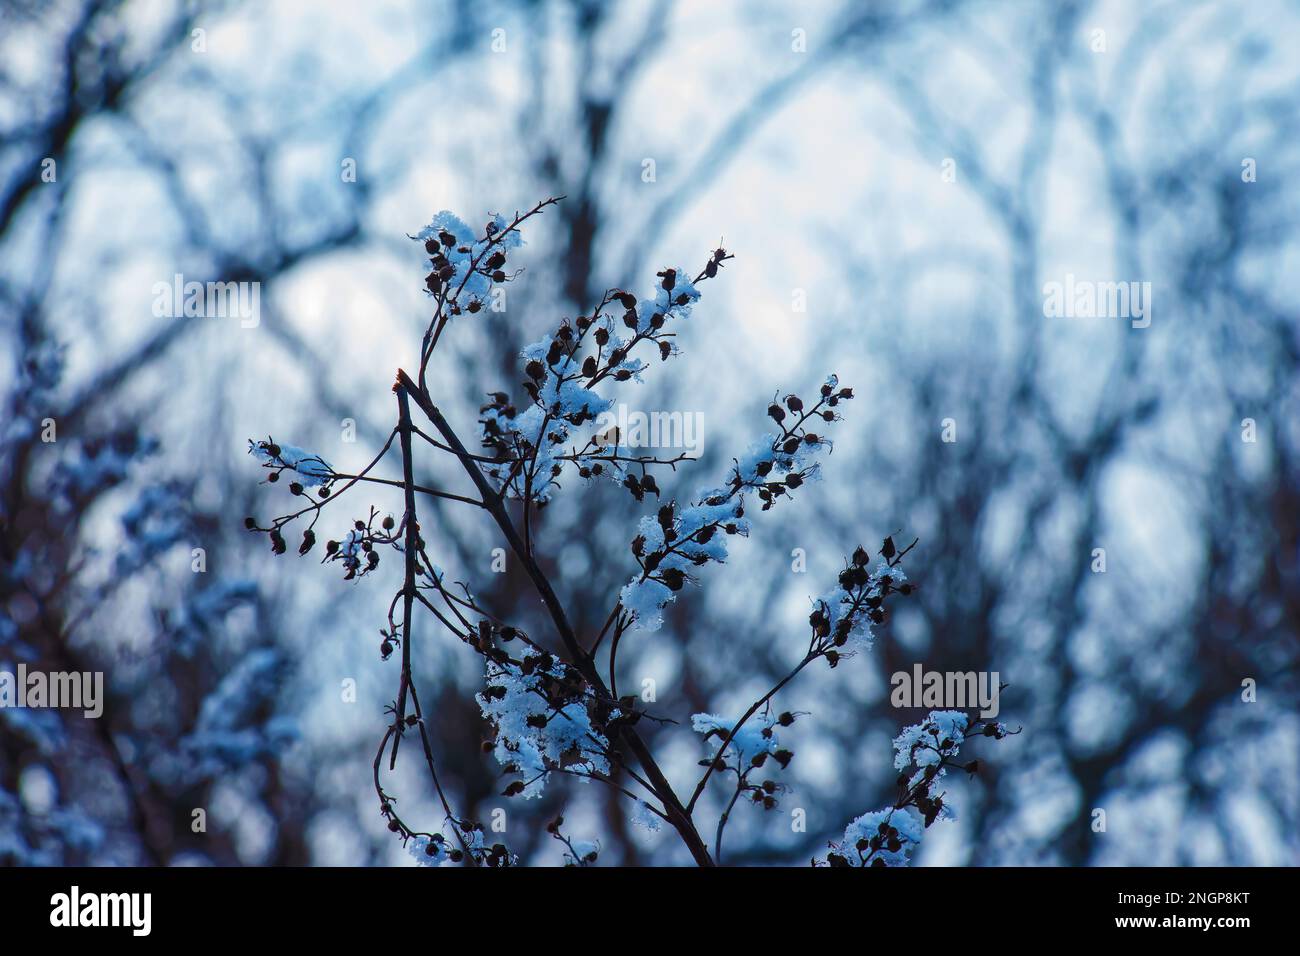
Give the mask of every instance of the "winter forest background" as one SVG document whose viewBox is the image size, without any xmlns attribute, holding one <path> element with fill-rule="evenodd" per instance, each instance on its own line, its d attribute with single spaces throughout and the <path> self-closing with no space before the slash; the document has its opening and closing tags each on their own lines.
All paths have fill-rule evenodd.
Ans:
<svg viewBox="0 0 1300 956">
<path fill-rule="evenodd" d="M 1006 683 L 1000 718 L 1025 732 L 978 750 L 982 772 L 948 782 L 959 817 L 929 831 L 919 864 L 1294 864 L 1300 860 L 1300 205 L 1300 5 L 1285 2 L 1009 3 L 943 0 L 798 4 L 657 2 L 221 3 L 2 0 L 0 37 L 0 664 L 106 672 L 104 717 L 0 708 L 0 863 L 410 864 L 376 809 L 369 768 L 394 676 L 378 652 L 388 581 L 345 582 L 315 558 L 277 557 L 241 521 L 272 509 L 246 439 L 273 434 L 319 452 L 342 470 L 362 467 L 391 427 L 393 370 L 411 363 L 428 315 L 422 248 L 407 239 L 445 207 L 476 223 L 562 193 L 568 199 L 531 223 L 507 309 L 460 324 L 437 386 L 447 414 L 471 427 L 486 390 L 519 381 L 518 349 L 614 287 L 642 290 L 664 264 L 702 262 L 720 241 L 736 257 L 682 330 L 682 357 L 620 399 L 636 409 L 702 412 L 705 459 L 664 480 L 689 495 L 759 435 L 771 395 L 810 387 L 832 371 L 856 391 L 824 474 L 670 605 L 663 630 L 629 643 L 622 667 L 657 684 L 661 709 L 677 715 L 744 708 L 787 667 L 810 607 L 859 541 L 920 537 L 907 568 L 920 590 L 898 605 L 872 652 L 794 683 L 784 705 L 803 712 L 780 812 L 741 808 L 728 831 L 728 863 L 805 864 L 856 815 L 888 800 L 895 779 L 889 740 L 921 713 L 890 707 L 888 677 L 895 670 L 997 670 Z M 591 634 L 629 574 L 628 539 L 644 508 L 612 487 L 558 496 L 537 527 L 547 568 Z M 484 820 L 503 802 L 498 764 L 480 749 L 480 660 L 432 637 L 417 660 L 442 771 L 463 812 Z M 510 802 L 509 848 L 531 864 L 562 862 L 544 823 L 560 811 L 574 837 L 601 839 L 601 863 L 689 863 L 677 840 L 635 829 L 613 790 L 560 780 L 539 800 Z M 428 517 L 431 551 L 515 622 L 546 628 L 517 566 L 493 574 L 491 525 L 449 507 Z M 1044 316 L 1044 285 L 1066 278 L 1152 283 L 1152 323 Z M 261 320 L 155 317 L 152 287 L 174 276 L 261 283 Z M 670 773 L 692 774 L 703 747 L 688 727 L 646 728 Z M 406 804 L 433 799 L 420 765 L 403 766 Z M 789 807 L 807 809 L 807 833 L 791 832 Z M 202 807 L 208 832 L 191 833 L 191 810 Z"/>
</svg>

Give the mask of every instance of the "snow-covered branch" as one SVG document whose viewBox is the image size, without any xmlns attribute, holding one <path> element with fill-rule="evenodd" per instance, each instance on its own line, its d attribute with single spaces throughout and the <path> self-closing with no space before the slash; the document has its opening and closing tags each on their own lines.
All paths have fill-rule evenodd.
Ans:
<svg viewBox="0 0 1300 956">
<path fill-rule="evenodd" d="M 717 247 L 694 278 L 680 268 L 661 269 L 645 300 L 623 289 L 609 289 L 590 312 L 560 326 L 522 351 L 524 399 L 516 402 L 506 390 L 490 392 L 478 423 L 482 453 L 471 453 L 428 389 L 426 371 L 451 321 L 489 308 L 497 287 L 517 276 L 506 265 L 523 243 L 520 226 L 558 200 L 546 200 L 521 215 L 489 217 L 480 236 L 454 214 L 442 211 L 417 235 L 431 261 L 425 287 L 435 310 L 421 345 L 418 382 L 399 369 L 394 387 L 400 413 L 382 449 L 358 475 L 339 473 L 320 456 L 269 438 L 249 444 L 274 485 L 287 474 L 289 493 L 307 504 L 264 525 L 249 517 L 245 526 L 270 537 L 275 554 L 286 553 L 285 528 L 309 517 L 298 552 L 309 553 L 323 509 L 358 488 L 402 491 L 392 512 L 369 504 L 340 536 L 326 542 L 323 562 L 341 562 L 350 581 L 372 576 L 389 549 L 403 558 L 403 584 L 392 597 L 379 649 L 385 661 L 400 649 L 401 673 L 374 764 L 374 785 L 382 814 L 419 862 L 511 866 L 519 860 L 504 844 L 489 844 L 480 825 L 457 813 L 441 783 L 411 663 L 416 649 L 415 612 L 421 609 L 483 663 L 486 684 L 476 699 L 488 729 L 482 749 L 493 752 L 507 777 L 503 797 L 539 798 L 556 774 L 598 782 L 632 801 L 635 819 L 653 829 L 667 822 L 699 865 L 717 863 L 727 822 L 742 797 L 771 810 L 785 788 L 775 776 L 795 755 L 778 737 L 800 715 L 773 707 L 775 696 L 806 667 L 822 660 L 832 669 L 857 650 L 867 648 L 891 598 L 913 591 L 900 565 L 915 542 L 901 550 L 887 537 L 875 558 L 858 546 L 831 589 L 813 601 L 807 644 L 793 669 L 739 716 L 695 713 L 690 726 L 713 745 L 689 800 L 683 802 L 636 727 L 642 721 L 672 722 L 648 711 L 637 697 L 617 694 L 617 652 L 627 633 L 662 628 L 664 609 L 705 564 L 726 562 L 730 537 L 750 535 L 752 512 L 767 512 L 818 478 L 833 445 L 826 433 L 854 393 L 831 374 L 810 399 L 777 392 L 767 411 L 774 426 L 736 457 L 721 484 L 704 488 L 689 504 L 665 501 L 641 519 L 630 548 L 639 570 L 622 589 L 604 628 L 588 649 L 580 642 L 560 592 L 536 559 L 532 514 L 558 494 L 566 469 L 587 481 L 610 477 L 640 502 L 661 493 L 652 471 L 657 465 L 676 469 L 690 458 L 629 454 L 616 430 L 593 434 L 593 422 L 613 404 L 612 392 L 677 353 L 678 328 L 700 299 L 699 284 L 716 276 L 732 255 Z M 451 584 L 430 555 L 417 510 L 421 495 L 486 511 L 525 570 L 559 638 L 528 634 L 480 604 L 469 584 Z M 928 789 L 960 747 L 965 717 L 937 715 L 943 733 L 934 742 L 922 735 L 909 745 L 908 758 L 921 768 L 897 807 L 886 811 L 883 848 L 861 859 L 901 860 L 915 838 L 911 813 L 930 820 L 943 802 Z M 435 829 L 416 829 L 400 815 L 382 777 L 395 769 L 401 741 L 417 734 L 444 819 Z M 415 439 L 471 478 L 478 498 L 417 485 L 414 479 Z M 699 800 L 714 775 L 732 777 L 732 790 L 708 848 L 696 822 Z M 598 841 L 570 839 L 554 822 L 551 831 L 571 865 L 590 865 L 598 859 Z M 371 474 L 395 447 L 401 457 L 401 479 Z M 608 684 L 596 662 L 605 650 Z"/>
</svg>

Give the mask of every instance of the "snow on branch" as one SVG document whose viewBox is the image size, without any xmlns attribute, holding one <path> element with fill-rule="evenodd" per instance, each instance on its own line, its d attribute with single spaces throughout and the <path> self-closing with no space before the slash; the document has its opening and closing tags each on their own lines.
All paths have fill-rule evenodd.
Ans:
<svg viewBox="0 0 1300 956">
<path fill-rule="evenodd" d="M 820 864 L 834 867 L 903 866 L 908 864 L 926 829 L 939 819 L 955 819 L 955 813 L 937 787 L 952 765 L 973 775 L 978 769 L 978 760 L 963 765 L 956 762 L 959 751 L 968 738 L 977 734 L 1000 739 L 1011 733 L 1003 724 L 979 719 L 972 720 L 962 711 L 931 711 L 923 721 L 905 728 L 893 742 L 900 795 L 893 805 L 861 815 L 848 825 L 840 842 L 834 844 Z"/>
<path fill-rule="evenodd" d="M 534 799 L 564 776 L 598 782 L 625 797 L 630 820 L 650 831 L 672 829 L 691 858 L 705 867 L 720 861 L 726 824 L 741 798 L 770 811 L 786 788 L 776 777 L 796 756 L 781 734 L 803 715 L 774 706 L 777 694 L 806 667 L 822 660 L 831 668 L 870 644 L 891 600 L 914 589 L 899 565 L 916 541 L 899 551 L 890 536 L 874 556 L 856 547 L 833 587 L 812 602 L 806 648 L 793 670 L 741 714 L 695 713 L 690 724 L 710 745 L 690 799 L 680 797 L 637 727 L 644 721 L 676 723 L 646 710 L 639 698 L 617 692 L 617 650 L 630 633 L 661 628 L 664 609 L 706 564 L 726 562 L 729 538 L 750 535 L 752 514 L 769 511 L 819 477 L 833 445 L 826 433 L 854 393 L 831 374 L 809 398 L 776 392 L 766 412 L 773 425 L 737 457 L 720 484 L 705 488 L 689 503 L 661 499 L 655 469 L 684 466 L 690 458 L 632 454 L 615 428 L 594 435 L 596 418 L 612 406 L 614 391 L 676 355 L 683 322 L 700 300 L 700 284 L 716 277 L 732 255 L 718 246 L 694 276 L 679 266 L 660 269 L 646 297 L 610 288 L 588 313 L 562 322 L 522 351 L 521 395 L 492 390 L 477 421 L 479 451 L 471 452 L 440 408 L 427 372 L 447 329 L 492 306 L 501 286 L 520 275 L 510 262 L 523 246 L 522 226 L 560 200 L 552 197 L 515 216 L 490 215 L 480 233 L 451 212 L 442 211 L 414 236 L 430 259 L 424 286 L 433 310 L 420 343 L 418 375 L 396 372 L 396 423 L 371 462 L 355 474 L 340 473 L 319 455 L 269 438 L 248 443 L 271 483 L 286 485 L 297 506 L 267 522 L 245 518 L 248 530 L 268 536 L 274 555 L 287 553 L 286 530 L 303 521 L 298 554 L 314 550 L 317 522 L 360 486 L 392 497 L 388 509 L 364 502 L 324 546 L 322 563 L 341 565 L 349 581 L 374 580 L 388 553 L 403 570 L 376 643 L 381 659 L 401 661 L 373 765 L 373 788 L 386 824 L 420 865 L 512 866 L 521 861 L 502 842 L 489 843 L 481 824 L 456 812 L 440 775 L 430 726 L 437 716 L 424 710 L 414 668 L 418 616 L 425 615 L 483 663 L 485 681 L 476 699 L 488 732 L 481 749 L 492 752 L 508 778 L 502 796 Z M 604 627 L 592 644 L 578 638 L 562 593 L 536 560 L 532 515 L 559 492 L 567 472 L 584 481 L 608 478 L 656 510 L 641 517 L 630 547 L 639 570 L 622 589 Z M 838 866 L 905 863 L 924 828 L 946 808 L 933 787 L 979 725 L 954 712 L 940 712 L 902 733 L 896 743 L 900 768 L 911 767 L 896 805 L 856 819 L 824 861 Z M 420 504 L 430 498 L 477 509 L 503 535 L 550 620 L 547 638 L 536 639 L 483 605 L 468 583 L 452 583 L 434 561 L 421 526 Z M 437 802 L 435 826 L 419 828 L 388 788 L 400 754 L 413 750 L 423 759 Z M 472 483 L 473 497 L 415 482 L 417 447 Z M 548 828 L 567 865 L 591 866 L 599 860 L 599 840 L 566 836 L 557 817 Z M 699 821 L 701 799 L 716 776 L 732 788 L 708 844 Z M 985 733 L 1004 735 L 1002 725 L 982 725 Z"/>
<path fill-rule="evenodd" d="M 277 443 L 269 438 L 264 441 L 249 441 L 249 453 L 263 461 L 263 467 L 269 470 L 267 480 L 275 484 L 280 478 L 283 471 L 295 472 L 300 486 L 311 487 L 322 485 L 334 476 L 333 468 L 319 456 L 292 445 Z"/>
<path fill-rule="evenodd" d="M 854 397 L 851 389 L 839 387 L 838 378 L 832 374 L 820 388 L 818 401 L 808 409 L 796 394 L 785 397 L 791 420 L 780 405 L 773 403 L 768 414 L 781 428 L 780 433 L 768 433 L 751 445 L 742 458 L 736 458 L 726 484 L 702 491 L 696 502 L 679 511 L 675 500 L 660 506 L 656 515 L 643 517 L 630 549 L 642 570 L 620 592 L 621 605 L 630 613 L 633 627 L 652 632 L 662 625 L 662 610 L 691 578 L 690 568 L 727 560 L 727 536 L 748 536 L 750 529 L 743 496 L 749 491 L 761 502 L 760 511 L 766 511 L 820 474 L 816 458 L 833 447 L 829 439 L 813 430 L 813 421 L 829 424 L 840 419 L 835 406 Z M 633 491 L 639 499 L 644 497 L 645 487 Z"/>
<path fill-rule="evenodd" d="M 566 465 L 572 466 L 583 479 L 603 476 L 622 481 L 639 500 L 657 487 L 646 466 L 677 463 L 685 457 L 662 463 L 652 457 L 621 454 L 617 435 L 611 447 L 605 437 L 588 434 L 582 442 L 575 442 L 576 432 L 613 406 L 613 400 L 596 391 L 602 383 L 640 382 L 650 366 L 642 355 L 649 350 L 663 361 L 675 354 L 673 321 L 687 317 L 700 295 L 696 284 L 712 276 L 731 255 L 719 247 L 693 282 L 680 267 L 661 270 L 652 298 L 643 303 L 627 290 L 609 290 L 590 314 L 563 321 L 555 331 L 522 350 L 526 403 L 516 404 L 505 391 L 494 391 L 480 410 L 480 443 L 495 456 L 487 473 L 501 492 L 515 499 L 545 504 L 555 491 Z M 632 466 L 640 466 L 640 478 L 631 471 Z"/>
</svg>

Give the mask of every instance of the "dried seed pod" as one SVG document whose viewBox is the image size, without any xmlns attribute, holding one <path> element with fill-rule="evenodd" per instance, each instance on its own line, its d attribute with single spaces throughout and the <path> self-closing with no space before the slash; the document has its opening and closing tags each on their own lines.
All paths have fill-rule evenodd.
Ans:
<svg viewBox="0 0 1300 956">
<path fill-rule="evenodd" d="M 678 591 L 684 586 L 685 576 L 681 570 L 676 568 L 667 568 L 660 572 L 660 577 L 664 584 L 672 591 Z"/>
</svg>

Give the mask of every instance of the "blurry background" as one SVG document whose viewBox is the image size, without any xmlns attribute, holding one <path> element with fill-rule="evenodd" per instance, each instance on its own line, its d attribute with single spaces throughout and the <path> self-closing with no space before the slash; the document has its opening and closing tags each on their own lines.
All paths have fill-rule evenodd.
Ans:
<svg viewBox="0 0 1300 956">
<path fill-rule="evenodd" d="M 706 460 L 660 480 L 667 493 L 690 497 L 761 433 L 772 394 L 812 390 L 831 371 L 855 389 L 822 480 L 756 523 L 755 534 L 678 599 L 662 632 L 625 639 L 619 669 L 628 687 L 655 680 L 658 712 L 683 723 L 646 731 L 682 790 L 704 751 L 687 718 L 696 710 L 739 712 L 799 658 L 809 609 L 858 542 L 920 537 L 906 565 L 921 589 L 899 608 L 870 654 L 804 675 L 782 700 L 805 716 L 784 738 L 796 752 L 777 811 L 741 806 L 727 832 L 728 863 L 802 863 L 893 792 L 891 738 L 919 713 L 889 706 L 887 676 L 895 670 L 997 670 L 1006 683 L 1001 718 L 1025 732 L 970 748 L 982 773 L 947 783 L 959 820 L 933 827 L 918 859 L 923 864 L 1294 864 L 1300 860 L 1300 345 L 1295 304 L 1300 285 L 1300 5 L 1282 2 L 1008 3 L 919 0 L 817 4 L 668 2 L 214 3 L 1 1 L 0 34 L 0 669 L 104 670 L 109 690 L 103 718 L 0 708 L 0 863 L 380 864 L 410 862 L 379 816 L 369 771 L 399 667 L 379 660 L 378 629 L 398 580 L 395 562 L 358 584 L 293 553 L 278 559 L 241 521 L 288 511 L 285 489 L 263 484 L 245 440 L 270 435 L 317 451 L 343 471 L 364 465 L 392 426 L 394 368 L 414 368 L 428 311 L 422 250 L 406 238 L 446 207 L 476 224 L 560 193 L 569 198 L 530 224 L 506 311 L 457 320 L 431 374 L 437 399 L 468 438 L 484 391 L 519 388 L 517 350 L 616 285 L 644 293 L 665 264 L 698 268 L 719 240 L 736 255 L 681 329 L 682 356 L 615 396 L 633 409 L 703 412 Z M 561 861 L 542 824 L 561 809 L 575 838 L 600 838 L 603 862 L 688 863 L 673 834 L 635 830 L 609 787 L 555 780 L 541 801 L 505 801 L 472 694 L 483 685 L 479 662 L 421 618 L 417 660 L 442 772 L 459 811 L 482 820 L 506 805 L 510 848 L 535 864 Z M 626 548 L 641 507 L 610 484 L 584 490 L 573 480 L 543 516 L 540 549 L 583 634 L 597 630 L 634 566 Z M 496 537 L 479 514 L 442 507 L 426 519 L 439 564 L 515 624 L 548 633 L 519 569 L 490 572 Z M 1152 283 L 1152 322 L 1044 317 L 1044 286 L 1066 278 Z M 261 282 L 261 320 L 155 317 L 153 285 L 185 279 Z M 441 826 L 422 766 L 410 758 L 392 786 L 409 821 Z M 457 467 L 430 459 L 421 480 L 461 489 Z M 367 498 L 365 488 L 317 530 L 334 535 Z M 807 833 L 792 832 L 792 809 L 807 810 Z M 710 830 L 722 792 L 700 812 Z"/>
</svg>

